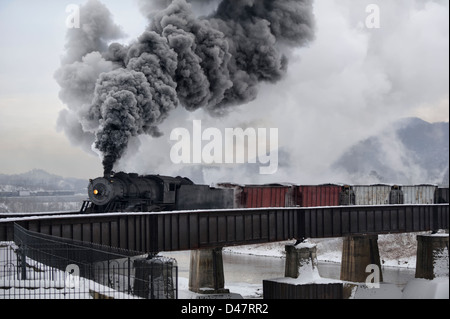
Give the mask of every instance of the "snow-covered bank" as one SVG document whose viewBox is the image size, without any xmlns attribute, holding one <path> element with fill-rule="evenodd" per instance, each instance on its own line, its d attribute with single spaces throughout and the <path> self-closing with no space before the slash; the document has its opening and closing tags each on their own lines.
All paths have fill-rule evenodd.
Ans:
<svg viewBox="0 0 450 319">
<path fill-rule="evenodd" d="M 425 232 L 417 233 L 391 234 L 383 235 L 379 235 L 378 242 L 382 266 L 388 267 L 415 268 L 416 266 L 417 241 L 416 239 L 417 235 L 428 234 Z M 224 253 L 241 254 L 281 258 L 285 258 L 285 246 L 293 244 L 293 241 L 275 242 L 273 243 L 231 247 L 224 248 Z M 317 245 L 317 257 L 319 262 L 327 262 L 340 263 L 342 258 L 342 238 L 328 238 L 324 239 L 308 239 L 308 242 Z"/>
<path fill-rule="evenodd" d="M 444 251 L 447 257 L 440 260 L 448 260 L 442 264 L 434 265 L 438 268 L 435 280 L 431 280 L 411 278 L 403 288 L 391 283 L 385 282 L 381 283 L 377 289 L 372 289 L 364 284 L 358 284 L 350 283 L 353 289 L 350 299 L 449 299 L 448 255 L 448 251 Z M 430 234 L 426 232 L 418 233 L 379 235 L 378 242 L 381 262 L 383 267 L 402 269 L 415 269 L 416 265 L 417 243 L 417 235 Z M 263 256 L 275 258 L 285 258 L 285 246 L 294 244 L 292 241 L 285 242 L 224 248 L 224 253 L 229 254 L 245 254 L 257 256 Z M 317 248 L 317 259 L 321 262 L 325 262 L 340 263 L 342 258 L 342 238 L 332 238 L 328 239 L 311 239 L 307 240 L 310 244 L 315 244 Z M 274 279 L 283 282 L 288 282 L 295 285 L 306 282 L 311 283 L 319 283 L 336 282 L 336 280 L 326 278 L 322 278 L 316 273 L 308 279 L 304 276 L 298 279 L 286 278 Z M 431 236 L 439 236 L 439 234 Z"/>
</svg>

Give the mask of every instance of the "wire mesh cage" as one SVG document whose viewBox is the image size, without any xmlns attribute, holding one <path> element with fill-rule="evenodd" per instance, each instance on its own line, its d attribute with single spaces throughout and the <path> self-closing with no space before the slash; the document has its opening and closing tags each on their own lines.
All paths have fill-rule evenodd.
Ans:
<svg viewBox="0 0 450 319">
<path fill-rule="evenodd" d="M 0 243 L 0 299 L 127 299 L 134 298 L 157 299 L 176 299 L 178 295 L 178 267 L 175 259 L 151 255 L 143 257 L 141 252 L 120 249 L 60 238 L 29 231 L 19 225 L 15 224 L 14 229 L 14 242 L 8 242 Z"/>
</svg>

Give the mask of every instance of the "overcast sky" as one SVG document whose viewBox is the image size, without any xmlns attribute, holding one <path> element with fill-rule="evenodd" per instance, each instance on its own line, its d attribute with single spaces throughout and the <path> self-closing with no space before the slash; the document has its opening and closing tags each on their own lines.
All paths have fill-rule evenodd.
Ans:
<svg viewBox="0 0 450 319">
<path fill-rule="evenodd" d="M 222 119 L 212 118 L 200 111 L 192 114 L 180 109 L 160 127 L 166 136 L 156 139 L 141 137 L 141 147 L 125 157 L 120 168 L 141 173 L 171 174 L 176 172 L 170 162 L 170 131 L 177 126 L 189 128 L 193 120 L 202 120 L 205 127 L 277 127 L 280 131 L 281 157 L 286 156 L 285 162 L 295 163 L 296 172 L 282 170 L 272 178 L 279 181 L 293 176 L 311 182 L 315 181 L 313 176 L 323 176 L 329 165 L 353 144 L 378 132 L 390 123 L 403 117 L 416 116 L 430 122 L 449 121 L 449 4 L 448 0 L 427 1 L 423 0 L 315 0 L 315 13 L 317 23 L 316 40 L 307 47 L 292 51 L 287 77 L 276 84 L 263 84 L 257 100 L 237 108 L 235 112 Z M 66 107 L 58 98 L 59 87 L 53 77 L 64 51 L 66 28 L 66 5 L 80 4 L 84 1 L 38 0 L 0 0 L 0 173 L 13 174 L 39 168 L 67 177 L 91 178 L 103 174 L 101 159 L 72 145 L 56 124 L 59 112 Z M 121 26 L 128 37 L 120 41 L 127 44 L 145 29 L 146 20 L 140 13 L 136 1 L 103 0 L 114 16 L 115 23 Z M 369 4 L 377 4 L 380 9 L 380 29 L 368 29 L 365 24 L 368 14 L 365 10 Z"/>
</svg>

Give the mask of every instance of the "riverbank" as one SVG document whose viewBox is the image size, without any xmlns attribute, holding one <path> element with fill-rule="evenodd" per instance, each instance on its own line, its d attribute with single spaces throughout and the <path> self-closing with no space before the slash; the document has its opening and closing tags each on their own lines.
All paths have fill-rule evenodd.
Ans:
<svg viewBox="0 0 450 319">
<path fill-rule="evenodd" d="M 418 233 L 393 234 L 379 235 L 378 242 L 382 266 L 389 267 L 398 267 L 411 269 L 415 269 L 416 265 L 417 239 L 417 235 L 425 234 L 427 232 L 420 232 Z M 223 248 L 225 253 L 281 258 L 285 258 L 285 246 L 293 244 L 294 241 L 281 242 L 265 244 L 230 247 Z M 341 263 L 342 255 L 342 238 L 327 238 L 325 239 L 307 239 L 308 242 L 317 246 L 317 258 L 319 262 Z"/>
</svg>

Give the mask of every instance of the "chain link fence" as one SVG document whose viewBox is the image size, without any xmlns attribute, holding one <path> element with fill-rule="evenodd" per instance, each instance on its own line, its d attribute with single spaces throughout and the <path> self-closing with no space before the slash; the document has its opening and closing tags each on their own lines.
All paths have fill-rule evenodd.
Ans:
<svg viewBox="0 0 450 319">
<path fill-rule="evenodd" d="M 156 299 L 178 299 L 178 268 L 176 260 L 158 256 L 143 257 L 142 253 L 70 240 L 29 231 L 15 223 L 14 230 L 14 242 L 0 242 L 0 299 L 131 299 L 135 298 Z"/>
</svg>

